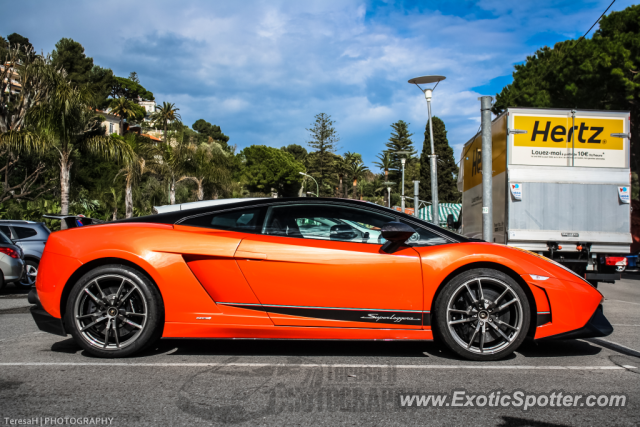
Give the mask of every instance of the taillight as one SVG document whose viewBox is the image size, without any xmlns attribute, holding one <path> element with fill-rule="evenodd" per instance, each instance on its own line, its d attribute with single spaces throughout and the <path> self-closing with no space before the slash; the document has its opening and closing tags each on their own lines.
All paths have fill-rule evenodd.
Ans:
<svg viewBox="0 0 640 427">
<path fill-rule="evenodd" d="M 626 266 L 627 264 L 627 258 L 625 257 L 605 257 L 605 264 L 609 266 Z"/>
<path fill-rule="evenodd" d="M 0 247 L 0 253 L 3 253 L 13 258 L 19 259 L 20 258 L 20 254 L 15 250 L 11 248 L 4 247 Z"/>
</svg>

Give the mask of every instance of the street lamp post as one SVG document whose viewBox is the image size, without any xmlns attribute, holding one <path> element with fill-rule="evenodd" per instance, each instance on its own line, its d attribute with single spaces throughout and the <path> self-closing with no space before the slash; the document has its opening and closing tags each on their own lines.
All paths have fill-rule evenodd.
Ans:
<svg viewBox="0 0 640 427">
<path fill-rule="evenodd" d="M 438 204 L 437 168 L 437 157 L 435 153 L 433 134 L 431 108 L 431 104 L 432 94 L 439 82 L 445 79 L 445 76 L 431 75 L 414 78 L 408 81 L 410 84 L 414 84 L 424 93 L 428 108 L 428 120 L 429 124 L 431 152 L 430 159 L 430 168 L 432 196 L 432 220 L 435 225 L 439 225 Z M 435 82 L 435 86 L 431 89 L 422 89 L 418 84 L 431 84 Z"/>
<path fill-rule="evenodd" d="M 405 165 L 407 158 L 404 156 L 409 155 L 412 153 L 409 151 L 398 151 L 394 153 L 401 156 L 402 156 L 401 159 L 402 171 L 401 202 L 401 209 L 402 213 L 405 213 L 405 194 L 404 183 Z"/>
<path fill-rule="evenodd" d="M 299 172 L 299 174 L 306 176 L 312 179 L 316 184 L 317 188 L 316 197 L 319 197 L 319 187 L 317 182 L 312 176 L 307 174 L 303 172 Z"/>
<path fill-rule="evenodd" d="M 391 208 L 391 201 L 390 196 L 391 186 L 395 185 L 395 182 L 390 182 L 386 181 L 382 184 L 385 185 L 387 189 L 388 199 L 388 207 Z"/>
</svg>

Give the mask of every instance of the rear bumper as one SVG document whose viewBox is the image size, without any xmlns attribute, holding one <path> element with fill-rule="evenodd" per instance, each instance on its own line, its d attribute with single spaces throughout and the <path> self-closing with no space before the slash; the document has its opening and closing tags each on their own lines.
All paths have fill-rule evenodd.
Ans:
<svg viewBox="0 0 640 427">
<path fill-rule="evenodd" d="M 35 304 L 30 310 L 33 318 L 38 328 L 42 331 L 61 336 L 67 336 L 62 319 L 50 315 L 41 305 L 35 287 L 30 290 L 28 296 L 28 300 L 31 304 Z"/>
<path fill-rule="evenodd" d="M 592 316 L 586 324 L 586 325 L 578 329 L 546 338 L 544 339 L 570 339 L 589 338 L 604 337 L 609 335 L 614 331 L 613 327 L 604 315 L 602 305 L 599 305 Z"/>
</svg>

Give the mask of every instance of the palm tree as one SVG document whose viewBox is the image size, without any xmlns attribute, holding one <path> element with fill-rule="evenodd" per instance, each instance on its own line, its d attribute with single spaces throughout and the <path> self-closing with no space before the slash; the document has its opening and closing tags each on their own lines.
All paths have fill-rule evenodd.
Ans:
<svg viewBox="0 0 640 427">
<path fill-rule="evenodd" d="M 185 165 L 186 173 L 190 176 L 183 176 L 177 181 L 190 180 L 196 183 L 197 187 L 197 200 L 201 202 L 204 198 L 204 183 L 209 182 L 214 183 L 218 186 L 225 185 L 230 179 L 228 165 L 229 167 L 229 160 L 228 155 L 218 143 L 213 142 L 209 144 L 203 143 L 197 147 L 191 148 L 192 152 Z"/>
<path fill-rule="evenodd" d="M 353 181 L 353 199 L 357 199 L 357 186 L 358 180 L 361 180 L 364 176 L 368 169 L 364 164 L 361 159 L 360 154 L 356 153 L 347 153 L 350 155 L 345 154 L 345 157 L 347 157 L 351 160 L 349 166 L 348 171 Z"/>
<path fill-rule="evenodd" d="M 55 75 L 54 88 L 46 101 L 32 108 L 29 114 L 29 119 L 48 136 L 47 140 L 59 154 L 61 195 L 61 213 L 66 216 L 69 212 L 70 172 L 73 163 L 71 159 L 74 153 L 79 150 L 98 155 L 106 159 L 128 162 L 133 161 L 133 154 L 131 149 L 123 140 L 104 135 L 98 117 L 91 109 L 94 102 L 92 93 L 85 87 L 75 87 L 66 77 L 66 73 L 62 72 Z"/>
<path fill-rule="evenodd" d="M 125 182 L 125 206 L 126 218 L 131 218 L 133 215 L 133 198 L 132 185 L 142 175 L 153 167 L 153 163 L 159 151 L 153 142 L 147 138 L 141 137 L 134 133 L 129 133 L 123 139 L 125 143 L 129 146 L 133 157 L 130 162 L 125 163 L 124 167 L 119 171 L 118 175 L 123 175 Z"/>
<path fill-rule="evenodd" d="M 195 147 L 187 141 L 185 141 L 183 137 L 177 136 L 175 144 L 163 144 L 160 148 L 159 163 L 157 166 L 158 173 L 164 177 L 169 183 L 169 199 L 172 206 L 176 201 L 176 185 L 179 177 L 184 175 L 188 167 L 190 161 L 195 152 Z"/>
<path fill-rule="evenodd" d="M 135 111 L 133 106 L 133 102 L 130 101 L 125 98 L 121 97 L 122 98 L 117 98 L 111 101 L 110 110 L 111 114 L 118 116 L 120 118 L 120 122 L 119 126 L 121 136 L 123 133 L 123 120 L 135 115 Z"/>
<path fill-rule="evenodd" d="M 151 119 L 154 123 L 155 127 L 159 125 L 163 127 L 164 133 L 164 144 L 167 144 L 167 130 L 169 122 L 175 122 L 181 120 L 181 116 L 176 112 L 180 110 L 174 106 L 176 105 L 172 103 L 163 102 L 162 107 L 156 106 L 157 111 L 151 115 Z"/>
<path fill-rule="evenodd" d="M 384 170 L 385 178 L 385 182 L 389 181 L 388 175 L 389 173 L 389 169 L 392 168 L 393 162 L 392 158 L 389 152 L 383 152 L 377 156 L 380 162 L 374 162 L 374 165 L 378 166 L 380 169 Z M 389 194 L 387 194 L 387 201 L 389 197 Z"/>
<path fill-rule="evenodd" d="M 33 192 L 42 190 L 43 186 L 31 188 L 44 168 L 44 163 L 39 164 L 32 173 L 25 175 L 25 179 L 20 184 L 9 187 L 9 177 L 14 165 L 18 160 L 17 155 L 34 151 L 42 152 L 46 149 L 47 143 L 33 127 L 28 124 L 27 115 L 33 106 L 40 104 L 46 100 L 50 94 L 52 87 L 51 82 L 56 73 L 48 58 L 36 54 L 32 47 L 28 48 L 17 46 L 9 49 L 4 56 L 0 58 L 0 153 L 6 156 L 6 164 L 0 171 L 5 173 L 0 200 L 31 198 Z M 15 91 L 15 79 L 20 81 L 21 91 Z"/>
<path fill-rule="evenodd" d="M 345 197 L 346 195 L 343 188 L 343 180 L 346 174 L 348 173 L 349 165 L 345 154 L 345 157 L 338 157 L 334 164 L 334 168 L 338 176 L 339 180 L 339 184 L 338 197 L 341 198 Z"/>
</svg>

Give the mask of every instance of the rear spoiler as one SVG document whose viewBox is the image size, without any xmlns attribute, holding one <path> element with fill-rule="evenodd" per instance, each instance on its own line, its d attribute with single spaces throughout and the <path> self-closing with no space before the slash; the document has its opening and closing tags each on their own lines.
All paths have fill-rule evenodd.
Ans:
<svg viewBox="0 0 640 427">
<path fill-rule="evenodd" d="M 72 215 L 46 214 L 42 216 L 45 218 L 59 220 L 64 221 L 68 229 L 69 228 L 74 228 L 89 225 L 105 223 L 105 221 L 97 219 L 90 218 L 82 216 Z"/>
</svg>

